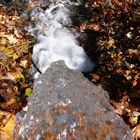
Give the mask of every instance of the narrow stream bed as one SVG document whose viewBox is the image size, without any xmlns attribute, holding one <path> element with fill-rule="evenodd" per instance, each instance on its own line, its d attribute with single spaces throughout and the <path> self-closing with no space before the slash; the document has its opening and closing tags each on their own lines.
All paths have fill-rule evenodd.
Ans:
<svg viewBox="0 0 140 140">
<path fill-rule="evenodd" d="M 83 72 L 87 72 L 93 70 L 94 66 L 94 63 L 89 59 L 84 50 L 80 45 L 79 47 L 79 43 L 77 39 L 80 35 L 80 33 L 75 30 L 73 30 L 73 21 L 72 21 L 76 6 L 78 6 L 78 3 L 71 2 L 68 0 L 57 0 L 53 1 L 45 1 L 45 9 L 41 8 L 41 2 L 43 1 L 38 2 L 36 6 L 31 10 L 30 16 L 31 20 L 26 30 L 27 30 L 33 35 L 37 38 L 37 43 L 33 48 L 33 60 L 41 72 L 45 72 L 45 70 L 49 67 L 51 63 L 59 60 L 63 60 L 68 67 L 75 70 L 79 70 Z M 36 78 L 39 74 L 38 71 L 35 75 Z"/>
</svg>

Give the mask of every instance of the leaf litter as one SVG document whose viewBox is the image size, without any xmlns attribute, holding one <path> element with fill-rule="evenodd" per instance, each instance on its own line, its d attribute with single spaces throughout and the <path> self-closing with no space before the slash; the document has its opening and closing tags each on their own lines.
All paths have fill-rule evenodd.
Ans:
<svg viewBox="0 0 140 140">
<path fill-rule="evenodd" d="M 16 7 L 11 6 L 7 7 L 5 6 L 0 4 L 0 139 L 5 140 L 11 140 L 12 138 L 12 132 L 14 125 L 14 118 L 16 113 L 21 110 L 21 109 L 25 104 L 26 106 L 26 96 L 30 95 L 32 91 L 32 86 L 30 85 L 29 70 L 32 64 L 31 59 L 31 53 L 33 44 L 36 42 L 35 38 L 25 31 L 24 32 L 23 28 L 27 22 L 21 18 L 18 13 L 21 10 Z"/>
<path fill-rule="evenodd" d="M 98 64 L 97 68 L 94 72 L 90 74 L 90 79 L 95 83 L 102 86 L 106 90 L 108 91 L 110 95 L 111 103 L 115 108 L 116 113 L 119 114 L 130 127 L 132 130 L 132 134 L 135 140 L 140 139 L 140 96 L 140 4 L 138 0 L 134 1 L 128 0 L 125 1 L 121 0 L 97 0 L 91 1 L 93 0 L 88 0 L 84 2 L 84 6 L 86 13 L 84 13 L 87 17 L 86 22 L 85 20 L 84 26 L 82 23 L 80 30 L 83 32 L 87 30 L 92 30 L 99 33 L 97 39 L 96 37 L 96 42 L 98 47 L 97 52 L 99 54 L 98 59 Z"/>
</svg>

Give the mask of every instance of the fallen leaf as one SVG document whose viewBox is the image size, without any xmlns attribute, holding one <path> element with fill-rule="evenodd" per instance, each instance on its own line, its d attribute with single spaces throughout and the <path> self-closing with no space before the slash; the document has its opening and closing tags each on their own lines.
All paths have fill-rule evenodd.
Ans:
<svg viewBox="0 0 140 140">
<path fill-rule="evenodd" d="M 135 140 L 139 140 L 140 138 L 140 124 L 138 124 L 138 125 L 134 127 L 131 131 L 132 135 L 134 139 Z"/>
<path fill-rule="evenodd" d="M 13 140 L 12 137 L 12 132 L 14 127 L 15 115 L 13 114 L 12 113 L 9 119 L 6 123 L 5 126 L 1 127 L 0 128 L 0 140 Z"/>
<path fill-rule="evenodd" d="M 32 89 L 30 88 L 26 88 L 25 92 L 26 96 L 30 96 L 32 92 Z"/>
</svg>

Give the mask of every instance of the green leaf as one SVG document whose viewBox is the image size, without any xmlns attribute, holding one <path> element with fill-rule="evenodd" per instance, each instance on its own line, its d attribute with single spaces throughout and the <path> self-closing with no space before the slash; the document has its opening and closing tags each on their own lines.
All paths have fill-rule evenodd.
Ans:
<svg viewBox="0 0 140 140">
<path fill-rule="evenodd" d="M 25 92 L 26 96 L 30 96 L 32 92 L 32 89 L 30 88 L 26 88 Z"/>
</svg>

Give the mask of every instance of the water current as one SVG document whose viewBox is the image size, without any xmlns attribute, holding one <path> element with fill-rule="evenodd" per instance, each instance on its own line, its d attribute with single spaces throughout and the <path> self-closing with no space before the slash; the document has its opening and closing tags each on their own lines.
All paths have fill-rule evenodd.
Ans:
<svg viewBox="0 0 140 140">
<path fill-rule="evenodd" d="M 28 26 L 27 30 L 33 34 L 37 39 L 37 43 L 33 48 L 33 59 L 41 72 L 45 72 L 45 70 L 49 67 L 51 63 L 59 60 L 63 60 L 65 63 L 70 69 L 79 70 L 83 72 L 91 71 L 93 69 L 94 65 L 91 61 L 86 54 L 84 50 L 79 44 L 76 38 L 81 34 L 77 32 L 72 32 L 71 28 L 69 28 L 73 26 L 72 16 L 73 14 L 73 9 L 76 4 L 68 0 L 43 0 L 45 1 L 40 1 L 40 4 L 33 9 L 30 15 L 32 20 L 30 26 Z M 47 5 L 45 9 L 41 7 L 41 2 L 46 4 Z M 37 72 L 35 77 L 37 77 L 39 73 L 38 74 Z"/>
</svg>

